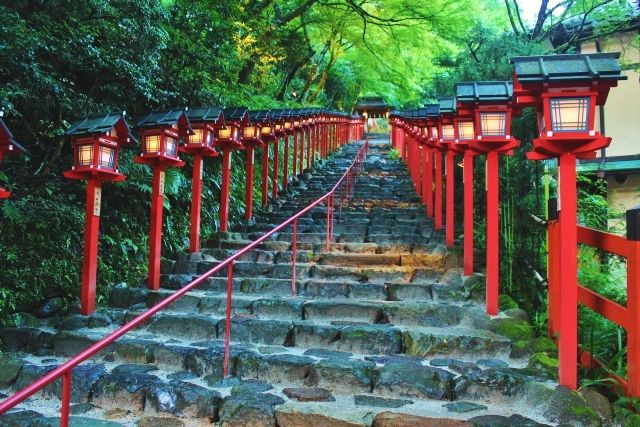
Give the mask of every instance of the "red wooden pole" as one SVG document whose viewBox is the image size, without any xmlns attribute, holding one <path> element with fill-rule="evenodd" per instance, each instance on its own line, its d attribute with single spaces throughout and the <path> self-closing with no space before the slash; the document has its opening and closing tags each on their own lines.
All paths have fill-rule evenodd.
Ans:
<svg viewBox="0 0 640 427">
<path fill-rule="evenodd" d="M 474 178 L 474 156 L 468 149 L 464 155 L 463 163 L 464 207 L 464 263 L 464 275 L 467 276 L 473 274 L 474 252 Z"/>
<path fill-rule="evenodd" d="M 161 246 L 162 240 L 163 210 L 163 205 L 165 181 L 165 166 L 161 164 L 153 166 L 153 182 L 151 206 L 150 231 L 150 244 L 149 261 L 148 284 L 149 289 L 155 290 L 159 290 L 160 276 Z"/>
<path fill-rule="evenodd" d="M 253 216 L 253 192 L 254 170 L 254 148 L 250 147 L 245 148 L 246 166 L 246 172 L 245 195 L 245 212 L 244 217 L 248 222 Z"/>
<path fill-rule="evenodd" d="M 81 314 L 86 315 L 94 314 L 95 309 L 95 302 L 97 271 L 97 262 L 100 212 L 101 196 L 101 181 L 97 179 L 91 179 L 87 181 L 86 198 L 84 238 L 81 298 Z"/>
<path fill-rule="evenodd" d="M 570 153 L 560 154 L 559 165 L 559 187 L 560 197 L 559 201 L 560 239 L 559 251 L 562 257 L 562 266 L 559 273 L 560 279 L 560 301 L 562 314 L 560 321 L 559 361 L 560 366 L 559 375 L 559 383 L 571 389 L 577 388 L 577 365 L 578 361 L 577 354 L 578 347 L 577 324 L 578 319 L 577 306 L 577 201 L 576 178 L 576 159 L 574 154 Z"/>
<path fill-rule="evenodd" d="M 268 186 L 269 152 L 269 143 L 267 142 L 262 150 L 262 173 L 261 192 L 261 196 L 262 208 L 266 207 L 268 200 Z"/>
<path fill-rule="evenodd" d="M 284 145 L 283 173 L 282 181 L 283 191 L 287 192 L 286 191 L 288 186 L 289 172 L 289 135 L 286 135 L 284 139 L 285 144 Z"/>
<path fill-rule="evenodd" d="M 278 186 L 279 164 L 279 138 L 276 138 L 274 146 L 273 164 L 272 177 L 272 198 L 275 199 L 278 197 Z"/>
<path fill-rule="evenodd" d="M 200 249 L 200 239 L 201 217 L 202 184 L 203 170 L 203 159 L 202 155 L 196 154 L 193 159 L 192 186 L 191 212 L 190 243 L 190 253 L 197 253 Z"/>
<path fill-rule="evenodd" d="M 312 146 L 311 135 L 310 130 L 309 132 L 305 132 L 307 135 L 307 140 L 306 167 L 308 169 L 310 169 L 312 163 L 311 160 L 311 150 Z"/>
<path fill-rule="evenodd" d="M 304 169 L 304 161 L 305 141 L 305 134 L 303 129 L 300 133 L 300 142 L 299 155 L 300 153 L 299 162 L 299 173 L 302 174 Z"/>
<path fill-rule="evenodd" d="M 560 268 L 559 243 L 559 224 L 557 220 L 553 220 L 548 223 L 548 252 L 547 256 L 548 270 L 548 332 L 551 337 L 557 336 L 560 330 L 560 295 L 559 272 Z"/>
<path fill-rule="evenodd" d="M 296 270 L 297 256 L 297 224 L 298 222 L 296 218 L 293 223 L 292 244 L 292 281 L 291 286 L 292 296 L 295 297 L 297 296 L 297 288 L 296 284 L 297 274 Z"/>
<path fill-rule="evenodd" d="M 455 173 L 455 153 L 451 150 L 447 150 L 446 157 L 446 233 L 446 245 L 451 248 L 454 244 L 455 218 L 454 207 L 454 191 L 455 179 L 454 181 Z"/>
<path fill-rule="evenodd" d="M 640 396 L 640 293 L 640 241 L 629 240 L 629 255 L 627 258 L 627 309 L 630 316 L 629 327 L 627 331 L 627 382 L 629 395 L 637 397 Z"/>
<path fill-rule="evenodd" d="M 499 212 L 499 180 L 498 176 L 499 160 L 498 153 L 494 151 L 489 151 L 486 156 L 486 205 L 487 210 L 486 215 L 486 271 L 487 275 L 486 280 L 486 307 L 488 315 L 497 315 L 499 310 Z"/>
<path fill-rule="evenodd" d="M 435 230 L 441 230 L 443 222 L 442 213 L 442 155 L 441 151 L 436 149 L 434 152 L 435 174 Z"/>
<path fill-rule="evenodd" d="M 294 177 L 294 179 L 297 175 L 297 171 L 298 147 L 298 132 L 294 132 L 293 137 L 293 144 L 292 165 L 292 173 Z"/>
<path fill-rule="evenodd" d="M 72 390 L 72 370 L 68 370 L 70 371 L 65 372 L 62 378 L 61 412 L 60 427 L 69 427 L 70 410 L 70 406 Z"/>
<path fill-rule="evenodd" d="M 227 286 L 226 295 L 225 318 L 224 352 L 223 359 L 223 376 L 225 377 L 229 376 L 229 367 L 230 345 L 231 323 L 232 298 L 233 286 L 233 270 L 234 264 L 232 261 L 227 267 Z"/>
<path fill-rule="evenodd" d="M 425 153 L 426 157 L 425 165 L 426 165 L 426 195 L 427 217 L 433 218 L 434 214 L 433 175 L 434 150 L 431 148 L 427 148 Z"/>
<path fill-rule="evenodd" d="M 230 174 L 232 149 L 223 149 L 222 170 L 221 196 L 220 205 L 220 231 L 225 232 L 228 230 L 229 206 L 230 184 Z"/>
</svg>

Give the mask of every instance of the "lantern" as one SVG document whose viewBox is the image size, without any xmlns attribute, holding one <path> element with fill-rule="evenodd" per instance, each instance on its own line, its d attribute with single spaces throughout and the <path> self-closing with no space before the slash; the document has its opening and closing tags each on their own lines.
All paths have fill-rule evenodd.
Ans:
<svg viewBox="0 0 640 427">
<path fill-rule="evenodd" d="M 0 110 L 0 163 L 5 155 L 9 155 L 16 154 L 18 151 L 25 152 L 27 151 L 14 139 L 12 134 L 7 127 L 2 119 L 4 115 L 4 110 Z M 10 197 L 11 193 L 0 186 L 0 199 L 5 199 Z"/>
<path fill-rule="evenodd" d="M 167 166 L 182 166 L 183 164 L 179 158 L 178 151 L 179 145 L 181 140 L 186 141 L 194 132 L 190 125 L 187 115 L 188 109 L 171 110 L 151 113 L 142 119 L 136 126 L 140 133 L 141 139 L 141 155 L 136 158 L 136 162 L 140 163 L 153 165 L 162 163 Z"/>
<path fill-rule="evenodd" d="M 86 315 L 92 314 L 95 310 L 95 305 L 100 209 L 102 189 L 102 181 L 115 182 L 123 181 L 126 177 L 117 170 L 118 155 L 122 146 L 135 141 L 125 119 L 125 113 L 118 113 L 91 117 L 86 117 L 73 123 L 66 133 L 67 137 L 72 140 L 74 157 L 72 169 L 63 173 L 65 177 L 71 179 L 87 180 L 83 258 L 81 293 L 81 314 Z"/>
<path fill-rule="evenodd" d="M 559 330 L 551 330 L 559 335 L 559 383 L 574 390 L 577 386 L 578 342 L 577 223 L 576 159 L 595 157 L 597 150 L 608 146 L 612 140 L 595 130 L 595 107 L 604 104 L 611 88 L 617 86 L 617 82 L 626 78 L 621 72 L 618 53 L 602 53 L 598 54 L 554 55 L 510 58 L 515 68 L 513 88 L 517 107 L 533 106 L 537 110 L 539 137 L 533 140 L 533 151 L 526 154 L 531 160 L 541 160 L 558 157 L 559 171 L 559 239 L 558 259 L 548 260 L 559 267 L 558 278 L 562 286 L 557 290 L 550 289 L 550 325 L 556 325 L 559 320 Z M 637 348 L 630 347 L 628 358 L 636 360 L 639 356 Z M 634 384 L 629 394 L 640 394 L 640 385 Z M 560 312 L 562 319 L 552 318 Z M 559 302 L 553 297 L 556 293 L 560 296 Z"/>
</svg>

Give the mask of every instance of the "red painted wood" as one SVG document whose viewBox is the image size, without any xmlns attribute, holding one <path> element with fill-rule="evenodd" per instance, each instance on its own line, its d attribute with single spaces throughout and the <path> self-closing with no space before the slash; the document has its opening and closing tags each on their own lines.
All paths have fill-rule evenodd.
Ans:
<svg viewBox="0 0 640 427">
<path fill-rule="evenodd" d="M 192 183 L 192 187 L 190 232 L 190 253 L 194 253 L 199 252 L 200 248 L 201 209 L 202 191 L 203 155 L 195 154 L 193 160 Z"/>
<path fill-rule="evenodd" d="M 559 383 L 572 389 L 577 388 L 577 351 L 578 345 L 577 322 L 577 232 L 576 219 L 577 215 L 576 166 L 576 159 L 574 154 L 570 153 L 560 155 L 559 164 L 559 192 L 560 228 L 559 251 L 561 258 L 561 266 L 559 274 L 561 287 L 560 292 L 560 302 L 562 315 L 560 319 L 559 365 Z"/>
<path fill-rule="evenodd" d="M 266 207 L 268 200 L 268 186 L 269 164 L 269 143 L 266 143 L 262 150 L 262 170 L 261 193 L 261 198 L 262 208 Z"/>
<path fill-rule="evenodd" d="M 434 150 L 435 178 L 435 230 L 441 230 L 443 225 L 442 208 L 443 199 L 442 190 L 442 154 L 440 150 Z"/>
<path fill-rule="evenodd" d="M 559 225 L 558 221 L 550 221 L 548 224 L 548 312 L 548 329 L 549 335 L 553 337 L 558 335 L 560 330 L 560 282 L 559 273 L 560 269 L 559 244 Z"/>
<path fill-rule="evenodd" d="M 292 174 L 294 178 L 297 176 L 297 172 L 298 168 L 297 169 L 298 149 L 298 132 L 294 132 L 293 137 L 293 143 L 292 164 Z"/>
<path fill-rule="evenodd" d="M 156 164 L 153 168 L 153 181 L 151 201 L 150 236 L 148 283 L 149 289 L 158 290 L 160 283 L 160 269 L 161 255 L 163 216 L 164 182 L 164 178 L 166 167 L 162 164 Z"/>
<path fill-rule="evenodd" d="M 432 192 L 429 188 L 428 175 L 428 171 L 431 165 L 429 161 L 429 148 L 425 146 L 422 150 L 422 196 L 423 204 L 427 207 L 425 212 L 428 216 L 429 206 L 433 201 L 429 199 L 432 197 Z"/>
<path fill-rule="evenodd" d="M 91 179 L 87 181 L 84 237 L 83 260 L 81 294 L 81 314 L 88 315 L 95 313 L 95 303 L 97 272 L 98 241 L 99 235 L 100 204 L 101 192 L 101 181 L 96 179 Z"/>
<path fill-rule="evenodd" d="M 306 169 L 310 169 L 312 163 L 311 160 L 311 145 L 312 147 L 311 135 L 309 131 L 304 131 L 307 135 L 307 144 L 306 149 L 307 147 L 306 158 Z"/>
<path fill-rule="evenodd" d="M 455 220 L 454 201 L 455 179 L 455 153 L 451 150 L 447 150 L 446 155 L 446 221 L 445 242 L 448 247 L 452 247 L 454 244 Z"/>
<path fill-rule="evenodd" d="M 627 318 L 628 322 L 627 333 L 627 367 L 628 389 L 629 394 L 636 397 L 640 397 L 640 241 L 628 241 L 629 251 L 627 258 Z"/>
<path fill-rule="evenodd" d="M 254 170 L 254 149 L 251 147 L 247 147 L 245 150 L 246 167 L 245 178 L 245 209 L 244 218 L 249 221 L 253 216 L 253 192 Z"/>
<path fill-rule="evenodd" d="M 234 262 L 232 261 L 227 264 L 227 287 L 226 291 L 225 322 L 224 348 L 223 365 L 223 373 L 224 377 L 229 377 L 229 366 L 230 346 L 231 324 L 232 301 L 233 285 L 233 272 Z"/>
<path fill-rule="evenodd" d="M 500 266 L 499 261 L 499 179 L 498 175 L 499 161 L 499 154 L 495 151 L 489 151 L 486 156 L 486 165 L 487 169 L 486 176 L 486 268 L 486 307 L 488 315 L 497 315 L 499 310 L 499 270 Z"/>
<path fill-rule="evenodd" d="M 287 192 L 286 191 L 288 187 L 289 171 L 289 135 L 286 135 L 284 139 L 284 149 L 283 170 L 282 183 L 283 191 Z"/>
<path fill-rule="evenodd" d="M 434 217 L 434 203 L 433 184 L 434 154 L 434 150 L 431 148 L 427 148 L 426 177 L 426 183 L 427 191 L 426 195 L 427 201 L 426 205 L 427 207 L 427 215 L 430 219 Z"/>
<path fill-rule="evenodd" d="M 272 198 L 275 199 L 278 197 L 278 190 L 279 182 L 278 184 L 279 170 L 279 138 L 276 139 L 274 146 L 273 158 L 272 181 Z"/>
<path fill-rule="evenodd" d="M 595 292 L 581 285 L 577 285 L 578 287 L 577 293 L 578 297 L 578 302 L 586 306 L 610 320 L 616 323 L 627 330 L 630 326 L 629 319 L 629 314 L 627 308 L 610 300 Z"/>
<path fill-rule="evenodd" d="M 474 160 L 475 156 L 468 150 L 464 154 L 463 163 L 463 174 L 464 180 L 463 184 L 464 190 L 464 216 L 463 220 L 464 224 L 464 260 L 463 262 L 464 270 L 463 274 L 467 276 L 473 274 L 474 254 Z"/>
<path fill-rule="evenodd" d="M 230 174 L 232 150 L 230 149 L 223 149 L 222 170 L 222 176 L 220 202 L 220 231 L 225 232 L 228 230 L 229 209 L 230 183 Z"/>
<path fill-rule="evenodd" d="M 578 243 L 586 244 L 590 246 L 596 247 L 607 252 L 619 255 L 625 257 L 629 256 L 636 242 L 630 242 L 624 237 L 581 226 L 577 226 L 577 235 Z"/>
</svg>

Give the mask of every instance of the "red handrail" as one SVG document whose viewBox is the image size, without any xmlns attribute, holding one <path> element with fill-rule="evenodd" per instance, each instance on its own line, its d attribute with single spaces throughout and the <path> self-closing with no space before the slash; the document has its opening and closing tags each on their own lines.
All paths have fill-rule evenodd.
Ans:
<svg viewBox="0 0 640 427">
<path fill-rule="evenodd" d="M 228 376 L 228 368 L 230 341 L 230 326 L 232 295 L 233 265 L 235 261 L 258 246 L 274 234 L 293 223 L 295 233 L 297 233 L 297 220 L 326 200 L 328 213 L 333 210 L 333 198 L 340 185 L 340 198 L 342 202 L 343 188 L 343 183 L 348 176 L 359 173 L 368 150 L 368 139 L 360 149 L 351 164 L 331 190 L 285 221 L 206 272 L 190 283 L 89 347 L 63 364 L 6 399 L 0 403 L 0 415 L 4 413 L 25 400 L 49 384 L 62 377 L 61 417 L 60 422 L 61 427 L 68 427 L 72 376 L 72 370 L 81 363 L 89 359 L 127 333 L 136 328 L 198 286 L 211 276 L 224 268 L 228 267 L 227 277 L 228 277 L 225 329 L 224 375 Z M 294 273 L 292 280 L 292 292 L 295 296 L 295 266 L 296 260 L 294 255 L 292 266 Z M 332 232 L 332 226 L 327 222 L 327 236 Z M 329 249 L 330 238 L 328 238 L 326 249 Z M 334 222 L 332 213 L 329 221 Z M 346 200 L 351 196 L 347 192 Z"/>
</svg>

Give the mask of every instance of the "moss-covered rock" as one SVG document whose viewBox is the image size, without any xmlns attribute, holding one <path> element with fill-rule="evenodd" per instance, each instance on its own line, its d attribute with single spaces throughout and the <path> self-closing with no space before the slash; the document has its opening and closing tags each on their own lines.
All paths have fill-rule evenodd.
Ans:
<svg viewBox="0 0 640 427">
<path fill-rule="evenodd" d="M 549 338 L 545 337 L 536 337 L 531 343 L 531 348 L 534 353 L 545 353 L 549 355 L 554 357 L 558 355 L 558 348 L 554 341 Z"/>
<path fill-rule="evenodd" d="M 500 310 L 505 310 L 519 308 L 519 307 L 516 301 L 511 297 L 505 294 L 503 294 L 499 296 L 499 306 Z"/>
<path fill-rule="evenodd" d="M 513 340 L 526 340 L 532 338 L 533 334 L 532 326 L 528 323 L 522 320 L 510 318 L 497 318 L 491 320 L 488 326 L 491 331 Z"/>
<path fill-rule="evenodd" d="M 528 364 L 527 368 L 534 370 L 539 374 L 555 380 L 558 376 L 558 370 L 559 364 L 558 359 L 551 357 L 543 352 L 541 353 L 534 353 L 531 357 Z"/>
<path fill-rule="evenodd" d="M 544 415 L 552 421 L 562 424 L 566 424 L 578 427 L 602 427 L 602 420 L 598 414 L 587 402 L 584 398 L 577 393 L 563 386 L 558 386 L 548 400 L 543 411 Z"/>
<path fill-rule="evenodd" d="M 12 384 L 15 380 L 22 369 L 23 363 L 17 356 L 11 354 L 5 353 L 0 353 L 0 387 L 5 387 Z"/>
<path fill-rule="evenodd" d="M 526 355 L 531 353 L 531 340 L 516 340 L 512 345 L 511 350 L 510 357 L 515 358 L 520 358 Z"/>
</svg>

